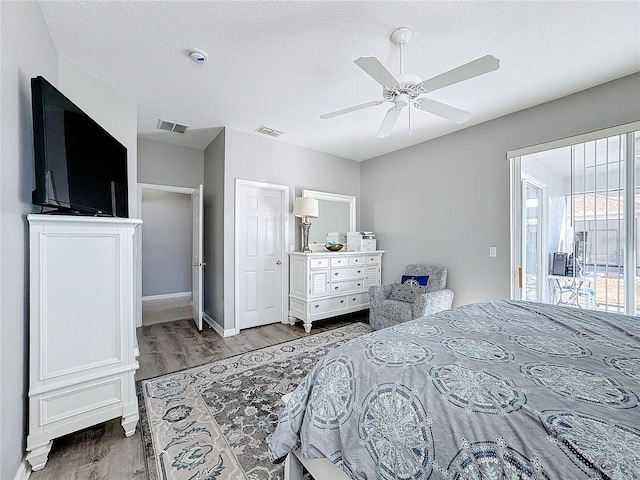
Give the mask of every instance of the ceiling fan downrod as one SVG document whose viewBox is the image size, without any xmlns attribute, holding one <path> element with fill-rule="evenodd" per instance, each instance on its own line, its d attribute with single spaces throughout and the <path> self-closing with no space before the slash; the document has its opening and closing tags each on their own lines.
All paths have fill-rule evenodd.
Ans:
<svg viewBox="0 0 640 480">
<path fill-rule="evenodd" d="M 400 48 L 400 75 L 404 75 L 404 47 L 409 41 L 411 37 L 412 33 L 411 29 L 407 27 L 402 27 L 395 30 L 391 35 L 390 40 L 396 47 Z"/>
<path fill-rule="evenodd" d="M 407 27 L 402 27 L 395 30 L 391 35 L 390 40 L 394 45 L 400 49 L 399 61 L 400 63 L 400 78 L 404 78 L 404 47 L 410 40 L 412 33 L 411 29 Z M 395 99 L 395 106 L 400 107 L 408 106 L 408 122 L 409 120 L 408 129 L 408 135 L 411 135 L 411 100 L 407 94 L 400 94 Z"/>
</svg>

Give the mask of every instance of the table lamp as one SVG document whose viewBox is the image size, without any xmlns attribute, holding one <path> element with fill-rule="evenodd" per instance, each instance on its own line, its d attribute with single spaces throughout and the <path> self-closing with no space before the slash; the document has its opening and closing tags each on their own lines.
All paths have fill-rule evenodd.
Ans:
<svg viewBox="0 0 640 480">
<path fill-rule="evenodd" d="M 299 197 L 295 199 L 294 203 L 293 216 L 302 218 L 301 224 L 302 242 L 302 252 L 312 252 L 308 245 L 308 240 L 309 228 L 311 225 L 309 218 L 318 218 L 318 200 L 313 198 L 305 197 Z"/>
</svg>

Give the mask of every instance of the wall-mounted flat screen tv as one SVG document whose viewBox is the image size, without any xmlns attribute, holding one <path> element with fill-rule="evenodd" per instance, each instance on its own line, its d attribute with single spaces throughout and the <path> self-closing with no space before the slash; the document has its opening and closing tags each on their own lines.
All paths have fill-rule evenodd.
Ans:
<svg viewBox="0 0 640 480">
<path fill-rule="evenodd" d="M 31 79 L 35 165 L 35 189 L 32 193 L 32 200 L 35 205 L 53 208 L 55 213 L 128 217 L 127 149 L 45 79 L 39 76 Z"/>
</svg>

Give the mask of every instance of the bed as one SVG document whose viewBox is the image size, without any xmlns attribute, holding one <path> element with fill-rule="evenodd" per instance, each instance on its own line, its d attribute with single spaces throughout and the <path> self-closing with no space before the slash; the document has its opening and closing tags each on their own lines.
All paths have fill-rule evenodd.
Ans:
<svg viewBox="0 0 640 480">
<path fill-rule="evenodd" d="M 343 345 L 323 357 L 292 394 L 269 441 L 269 455 L 275 463 L 287 459 L 286 477 L 293 477 L 290 468 L 300 458 L 326 458 L 352 479 L 599 479 L 640 480 L 640 318 L 529 302 L 495 301 L 464 306 L 367 334 Z"/>
</svg>

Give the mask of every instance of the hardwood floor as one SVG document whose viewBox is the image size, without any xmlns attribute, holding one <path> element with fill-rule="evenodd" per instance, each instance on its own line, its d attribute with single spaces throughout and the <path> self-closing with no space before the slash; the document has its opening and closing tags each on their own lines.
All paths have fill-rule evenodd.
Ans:
<svg viewBox="0 0 640 480">
<path fill-rule="evenodd" d="M 253 350 L 302 337 L 306 335 L 301 323 L 294 326 L 279 323 L 243 330 L 240 335 L 224 338 L 220 337 L 213 329 L 205 327 L 202 332 L 198 332 L 193 321 L 189 319 L 145 326 L 138 329 L 138 338 L 140 353 L 139 361 L 140 367 L 136 374 L 137 381 L 188 368 Z M 342 326 L 355 321 L 368 321 L 368 313 L 357 316 L 349 316 L 348 320 L 336 319 L 314 323 L 311 334 L 317 333 Z"/>
<path fill-rule="evenodd" d="M 245 330 L 233 337 L 223 338 L 206 326 L 202 332 L 198 332 L 191 318 L 161 323 L 155 323 L 138 328 L 137 333 L 140 352 L 139 361 L 140 367 L 136 374 L 137 381 L 196 366 L 242 353 L 307 336 L 300 322 L 294 326 L 278 323 Z M 54 440 L 47 464 L 41 471 L 31 473 L 30 480 L 122 480 L 147 478 L 142 441 L 139 427 L 132 437 L 126 438 L 118 418 Z M 343 326 L 356 321 L 368 322 L 368 310 L 330 320 L 314 322 L 311 335 Z"/>
</svg>

